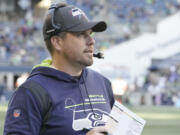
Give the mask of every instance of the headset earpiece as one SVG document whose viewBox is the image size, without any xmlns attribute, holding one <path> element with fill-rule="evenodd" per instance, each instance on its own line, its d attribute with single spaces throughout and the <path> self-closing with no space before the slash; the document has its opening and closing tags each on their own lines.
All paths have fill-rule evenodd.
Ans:
<svg viewBox="0 0 180 135">
<path fill-rule="evenodd" d="M 61 24 L 55 24 L 55 15 L 56 11 L 60 8 L 57 4 L 52 4 L 50 8 L 48 9 L 51 10 L 52 10 L 51 21 L 51 25 L 52 25 L 54 29 L 59 31 L 61 28 Z"/>
</svg>

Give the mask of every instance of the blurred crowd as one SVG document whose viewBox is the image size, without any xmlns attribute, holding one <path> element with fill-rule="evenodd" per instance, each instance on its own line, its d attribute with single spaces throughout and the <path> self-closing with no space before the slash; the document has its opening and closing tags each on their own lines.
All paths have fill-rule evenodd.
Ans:
<svg viewBox="0 0 180 135">
<path fill-rule="evenodd" d="M 41 24 L 38 20 L 34 21 L 28 20 L 22 18 L 18 19 L 14 18 L 7 21 L 2 21 L 0 24 L 0 50 L 1 58 L 0 56 L 1 65 L 3 61 L 5 65 L 8 62 L 13 65 L 21 65 L 19 64 L 31 65 L 34 61 L 39 60 L 40 56 L 39 54 L 43 48 L 42 45 L 40 32 L 41 28 Z"/>
<path fill-rule="evenodd" d="M 135 91 L 133 92 L 140 92 L 141 94 L 141 99 L 140 104 L 144 104 L 145 105 L 150 103 L 146 103 L 149 102 L 153 105 L 170 105 L 178 107 L 180 107 L 180 65 L 172 65 L 172 66 L 164 68 L 151 67 L 148 72 L 144 79 L 140 78 L 135 81 Z M 148 97 L 149 97 L 149 101 L 148 102 Z"/>
<path fill-rule="evenodd" d="M 112 0 L 112 5 L 111 3 L 112 12 L 114 12 L 119 19 L 124 21 L 124 23 L 142 23 L 150 21 L 152 16 L 166 16 L 174 13 L 180 8 L 180 4 L 178 0 L 140 0 Z M 117 7 L 115 8 L 112 7 Z"/>
</svg>

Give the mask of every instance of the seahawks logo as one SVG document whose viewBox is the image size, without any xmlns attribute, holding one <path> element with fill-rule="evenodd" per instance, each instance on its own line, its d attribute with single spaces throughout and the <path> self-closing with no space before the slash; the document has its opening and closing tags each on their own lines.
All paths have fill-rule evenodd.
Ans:
<svg viewBox="0 0 180 135">
<path fill-rule="evenodd" d="M 84 128 L 89 129 L 93 128 L 93 127 L 105 125 L 106 121 L 109 116 L 109 114 L 108 113 L 103 111 L 99 109 L 85 109 L 87 110 L 83 110 L 75 111 L 74 109 L 73 115 L 73 119 L 72 128 L 76 131 L 83 130 Z"/>
</svg>

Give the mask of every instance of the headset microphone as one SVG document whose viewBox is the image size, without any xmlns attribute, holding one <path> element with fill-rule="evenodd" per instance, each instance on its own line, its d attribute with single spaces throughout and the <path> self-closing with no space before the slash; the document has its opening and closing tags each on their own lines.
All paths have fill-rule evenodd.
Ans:
<svg viewBox="0 0 180 135">
<path fill-rule="evenodd" d="M 94 57 L 101 59 L 104 59 L 104 54 L 100 52 L 99 52 L 95 54 L 93 54 L 93 58 Z"/>
</svg>

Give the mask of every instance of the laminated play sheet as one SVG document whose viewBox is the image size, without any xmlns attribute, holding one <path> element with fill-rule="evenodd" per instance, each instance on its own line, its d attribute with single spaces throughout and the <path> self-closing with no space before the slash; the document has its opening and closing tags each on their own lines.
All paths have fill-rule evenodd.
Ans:
<svg viewBox="0 0 180 135">
<path fill-rule="evenodd" d="M 110 117 L 108 117 L 106 125 L 108 128 L 110 132 L 110 135 L 141 135 L 143 129 L 145 125 L 146 121 L 127 108 L 123 105 L 117 101 L 115 101 L 114 105 L 110 114 Z"/>
</svg>

